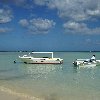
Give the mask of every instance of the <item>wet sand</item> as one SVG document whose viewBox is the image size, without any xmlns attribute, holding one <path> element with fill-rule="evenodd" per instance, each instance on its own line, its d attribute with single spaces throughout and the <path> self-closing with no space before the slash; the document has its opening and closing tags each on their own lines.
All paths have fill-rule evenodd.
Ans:
<svg viewBox="0 0 100 100">
<path fill-rule="evenodd" d="M 0 91 L 0 100 L 29 100 L 30 99 L 19 97 L 15 95 L 9 94 L 9 93 L 7 93 Z M 30 100 L 31 100 L 31 99 Z"/>
<path fill-rule="evenodd" d="M 30 96 L 26 94 L 22 93 L 18 93 L 9 89 L 8 89 L 4 87 L 1 87 L 0 85 L 0 100 L 44 100 L 36 97 Z"/>
<path fill-rule="evenodd" d="M 34 97 L 34 98 L 25 97 L 22 95 L 23 96 L 19 96 L 12 94 L 11 94 L 4 92 L 0 91 L 0 100 L 42 100 L 44 99 L 39 99 Z"/>
</svg>

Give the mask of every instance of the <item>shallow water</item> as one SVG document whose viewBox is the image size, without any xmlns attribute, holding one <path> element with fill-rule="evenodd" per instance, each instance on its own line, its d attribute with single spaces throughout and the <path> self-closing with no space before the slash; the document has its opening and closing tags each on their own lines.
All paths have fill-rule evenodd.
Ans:
<svg viewBox="0 0 100 100">
<path fill-rule="evenodd" d="M 28 53 L 14 52 L 0 52 L 0 86 L 1 90 L 3 87 L 4 91 L 8 91 L 8 90 L 16 92 L 18 94 L 22 93 L 30 96 L 31 97 L 36 97 L 41 99 L 42 98 L 45 100 L 99 100 L 100 98 L 100 66 L 97 66 L 93 68 L 83 68 L 77 69 L 75 66 L 74 68 L 72 63 L 75 59 L 80 58 L 89 58 L 94 54 L 95 54 L 97 59 L 100 59 L 100 52 L 54 52 L 54 57 L 59 57 L 64 59 L 64 63 L 60 65 L 52 64 L 54 65 L 46 64 L 27 64 L 21 63 L 19 59 L 18 60 L 18 55 L 26 54 Z M 15 59 L 17 63 L 14 64 L 13 62 Z"/>
</svg>

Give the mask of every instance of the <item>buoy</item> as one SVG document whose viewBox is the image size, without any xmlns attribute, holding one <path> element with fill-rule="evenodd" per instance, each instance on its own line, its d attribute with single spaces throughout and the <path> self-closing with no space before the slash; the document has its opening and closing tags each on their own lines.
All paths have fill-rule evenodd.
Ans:
<svg viewBox="0 0 100 100">
<path fill-rule="evenodd" d="M 16 61 L 13 62 L 16 63 Z"/>
</svg>

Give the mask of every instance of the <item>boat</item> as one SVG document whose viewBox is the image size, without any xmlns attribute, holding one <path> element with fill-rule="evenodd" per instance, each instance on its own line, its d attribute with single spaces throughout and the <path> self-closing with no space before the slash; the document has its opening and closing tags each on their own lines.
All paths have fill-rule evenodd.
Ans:
<svg viewBox="0 0 100 100">
<path fill-rule="evenodd" d="M 62 64 L 63 63 L 63 59 L 59 58 L 54 58 L 53 52 L 31 52 L 33 53 L 29 53 L 28 55 L 19 56 L 19 57 L 24 63 L 29 64 Z M 34 57 L 30 55 L 33 54 L 33 55 L 36 54 L 41 54 L 39 53 L 44 54 L 51 54 L 51 57 Z"/>
<path fill-rule="evenodd" d="M 99 66 L 100 64 L 100 60 L 95 60 L 91 62 L 90 59 L 77 59 L 73 62 L 74 66 L 85 67 L 92 67 Z"/>
</svg>

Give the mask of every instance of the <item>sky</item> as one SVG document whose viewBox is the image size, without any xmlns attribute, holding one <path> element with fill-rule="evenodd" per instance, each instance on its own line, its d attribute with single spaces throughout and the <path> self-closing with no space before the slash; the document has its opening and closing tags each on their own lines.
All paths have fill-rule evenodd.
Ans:
<svg viewBox="0 0 100 100">
<path fill-rule="evenodd" d="M 0 51 L 50 51 L 100 51 L 100 0 L 0 0 Z"/>
</svg>

